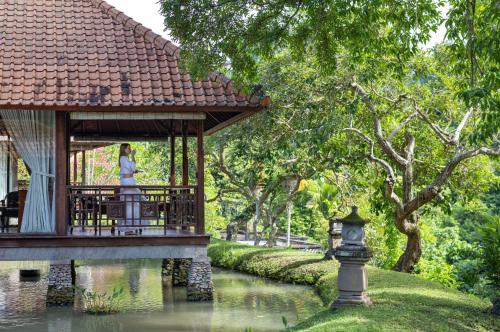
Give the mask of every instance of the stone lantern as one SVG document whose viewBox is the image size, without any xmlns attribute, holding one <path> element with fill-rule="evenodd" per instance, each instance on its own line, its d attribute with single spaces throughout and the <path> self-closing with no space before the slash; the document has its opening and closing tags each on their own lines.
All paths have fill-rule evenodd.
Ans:
<svg viewBox="0 0 500 332">
<path fill-rule="evenodd" d="M 360 217 L 357 212 L 357 207 L 353 206 L 351 214 L 342 219 L 337 219 L 337 222 L 342 223 L 342 230 L 341 235 L 342 241 L 340 246 L 335 250 L 335 257 L 340 263 L 340 267 L 338 273 L 338 285 L 339 295 L 332 305 L 333 308 L 357 305 L 361 304 L 370 305 L 371 301 L 366 293 L 368 284 L 367 271 L 365 265 L 372 256 L 371 253 L 365 245 L 365 238 L 364 225 L 368 222 Z"/>
</svg>

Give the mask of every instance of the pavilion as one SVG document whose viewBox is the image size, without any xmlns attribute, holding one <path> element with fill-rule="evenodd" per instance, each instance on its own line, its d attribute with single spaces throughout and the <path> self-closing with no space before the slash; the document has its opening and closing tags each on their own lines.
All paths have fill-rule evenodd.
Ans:
<svg viewBox="0 0 500 332">
<path fill-rule="evenodd" d="M 193 300 L 211 298 L 211 275 L 206 250 L 210 237 L 205 231 L 204 212 L 204 150 L 203 138 L 261 110 L 270 100 L 259 91 L 246 95 L 237 91 L 230 80 L 217 72 L 202 80 L 196 80 L 179 68 L 179 48 L 175 45 L 101 0 L 3 0 L 0 5 L 0 135 L 2 139 L 0 154 L 0 194 L 18 191 L 19 228 L 9 228 L 0 235 L 0 260 L 51 260 L 49 277 L 68 270 L 70 261 L 76 259 L 145 258 L 189 259 L 188 294 Z M 144 196 L 136 201 L 140 217 L 126 215 L 125 201 L 119 187 L 104 184 L 86 185 L 84 172 L 80 184 L 71 183 L 71 156 L 73 152 L 73 179 L 76 180 L 76 153 L 117 142 L 151 140 L 168 143 L 170 163 L 170 186 L 139 186 Z M 17 187 L 17 158 L 22 159 L 31 172 L 29 188 L 24 192 Z M 132 217 L 131 228 L 142 231 L 136 236 L 124 236 L 115 232 L 116 221 Z M 189 178 L 189 140 L 195 140 L 195 152 L 196 178 Z M 69 287 L 65 281 L 52 278 L 48 285 L 59 291 Z M 175 156 L 182 152 L 182 174 L 176 174 Z M 176 151 L 176 137 L 182 141 L 182 151 Z"/>
</svg>

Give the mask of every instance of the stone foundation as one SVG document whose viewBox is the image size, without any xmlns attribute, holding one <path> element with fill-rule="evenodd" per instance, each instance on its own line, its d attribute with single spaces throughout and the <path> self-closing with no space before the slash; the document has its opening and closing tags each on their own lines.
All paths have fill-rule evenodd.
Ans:
<svg viewBox="0 0 500 332">
<path fill-rule="evenodd" d="M 170 258 L 168 259 L 163 259 L 162 264 L 162 269 L 161 274 L 163 278 L 171 278 L 173 273 L 174 265 L 174 259 Z"/>
<path fill-rule="evenodd" d="M 213 299 L 213 289 L 211 267 L 210 263 L 207 259 L 206 261 L 193 261 L 191 264 L 188 275 L 187 292 L 187 299 L 190 301 L 209 301 Z"/>
<path fill-rule="evenodd" d="M 54 261 L 50 263 L 48 281 L 48 286 L 46 303 L 50 306 L 59 305 L 61 306 L 66 305 L 73 305 L 74 297 L 74 264 L 70 261 Z"/>
<path fill-rule="evenodd" d="M 187 258 L 175 258 L 173 261 L 172 282 L 173 286 L 187 286 L 188 284 L 188 273 L 191 266 L 192 260 L 193 259 Z"/>
</svg>

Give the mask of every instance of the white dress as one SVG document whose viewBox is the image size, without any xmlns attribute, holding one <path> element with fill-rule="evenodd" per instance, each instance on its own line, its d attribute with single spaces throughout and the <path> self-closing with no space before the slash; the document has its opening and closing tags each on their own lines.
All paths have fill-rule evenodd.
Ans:
<svg viewBox="0 0 500 332">
<path fill-rule="evenodd" d="M 118 220 L 118 230 L 121 232 L 132 231 L 136 228 L 128 227 L 120 227 L 120 225 L 132 225 L 137 226 L 144 225 L 144 222 L 140 218 L 140 202 L 143 198 L 140 188 L 120 188 L 120 194 L 128 194 L 126 195 L 120 195 L 120 201 L 126 201 L 126 212 L 125 219 Z M 135 186 L 136 184 L 134 177 L 125 177 L 124 175 L 134 174 L 136 170 L 136 163 L 130 160 L 125 156 L 120 156 L 120 186 Z"/>
</svg>

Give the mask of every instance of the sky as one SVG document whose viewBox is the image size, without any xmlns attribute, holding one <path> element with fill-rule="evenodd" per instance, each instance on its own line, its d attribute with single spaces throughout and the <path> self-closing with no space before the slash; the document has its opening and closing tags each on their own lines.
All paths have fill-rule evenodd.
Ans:
<svg viewBox="0 0 500 332">
<path fill-rule="evenodd" d="M 143 25 L 166 38 L 170 39 L 169 35 L 164 30 L 163 18 L 159 11 L 160 11 L 160 6 L 157 0 L 105 0 L 108 3 Z"/>
<path fill-rule="evenodd" d="M 107 0 L 107 2 L 145 26 L 151 29 L 156 33 L 161 35 L 167 39 L 171 39 L 167 33 L 164 30 L 163 18 L 159 11 L 160 7 L 158 0 Z M 445 28 L 443 23 L 435 34 L 434 33 L 429 42 L 424 45 L 424 48 L 427 49 L 442 41 L 445 33 Z M 448 8 L 443 8 L 443 13 Z"/>
</svg>

